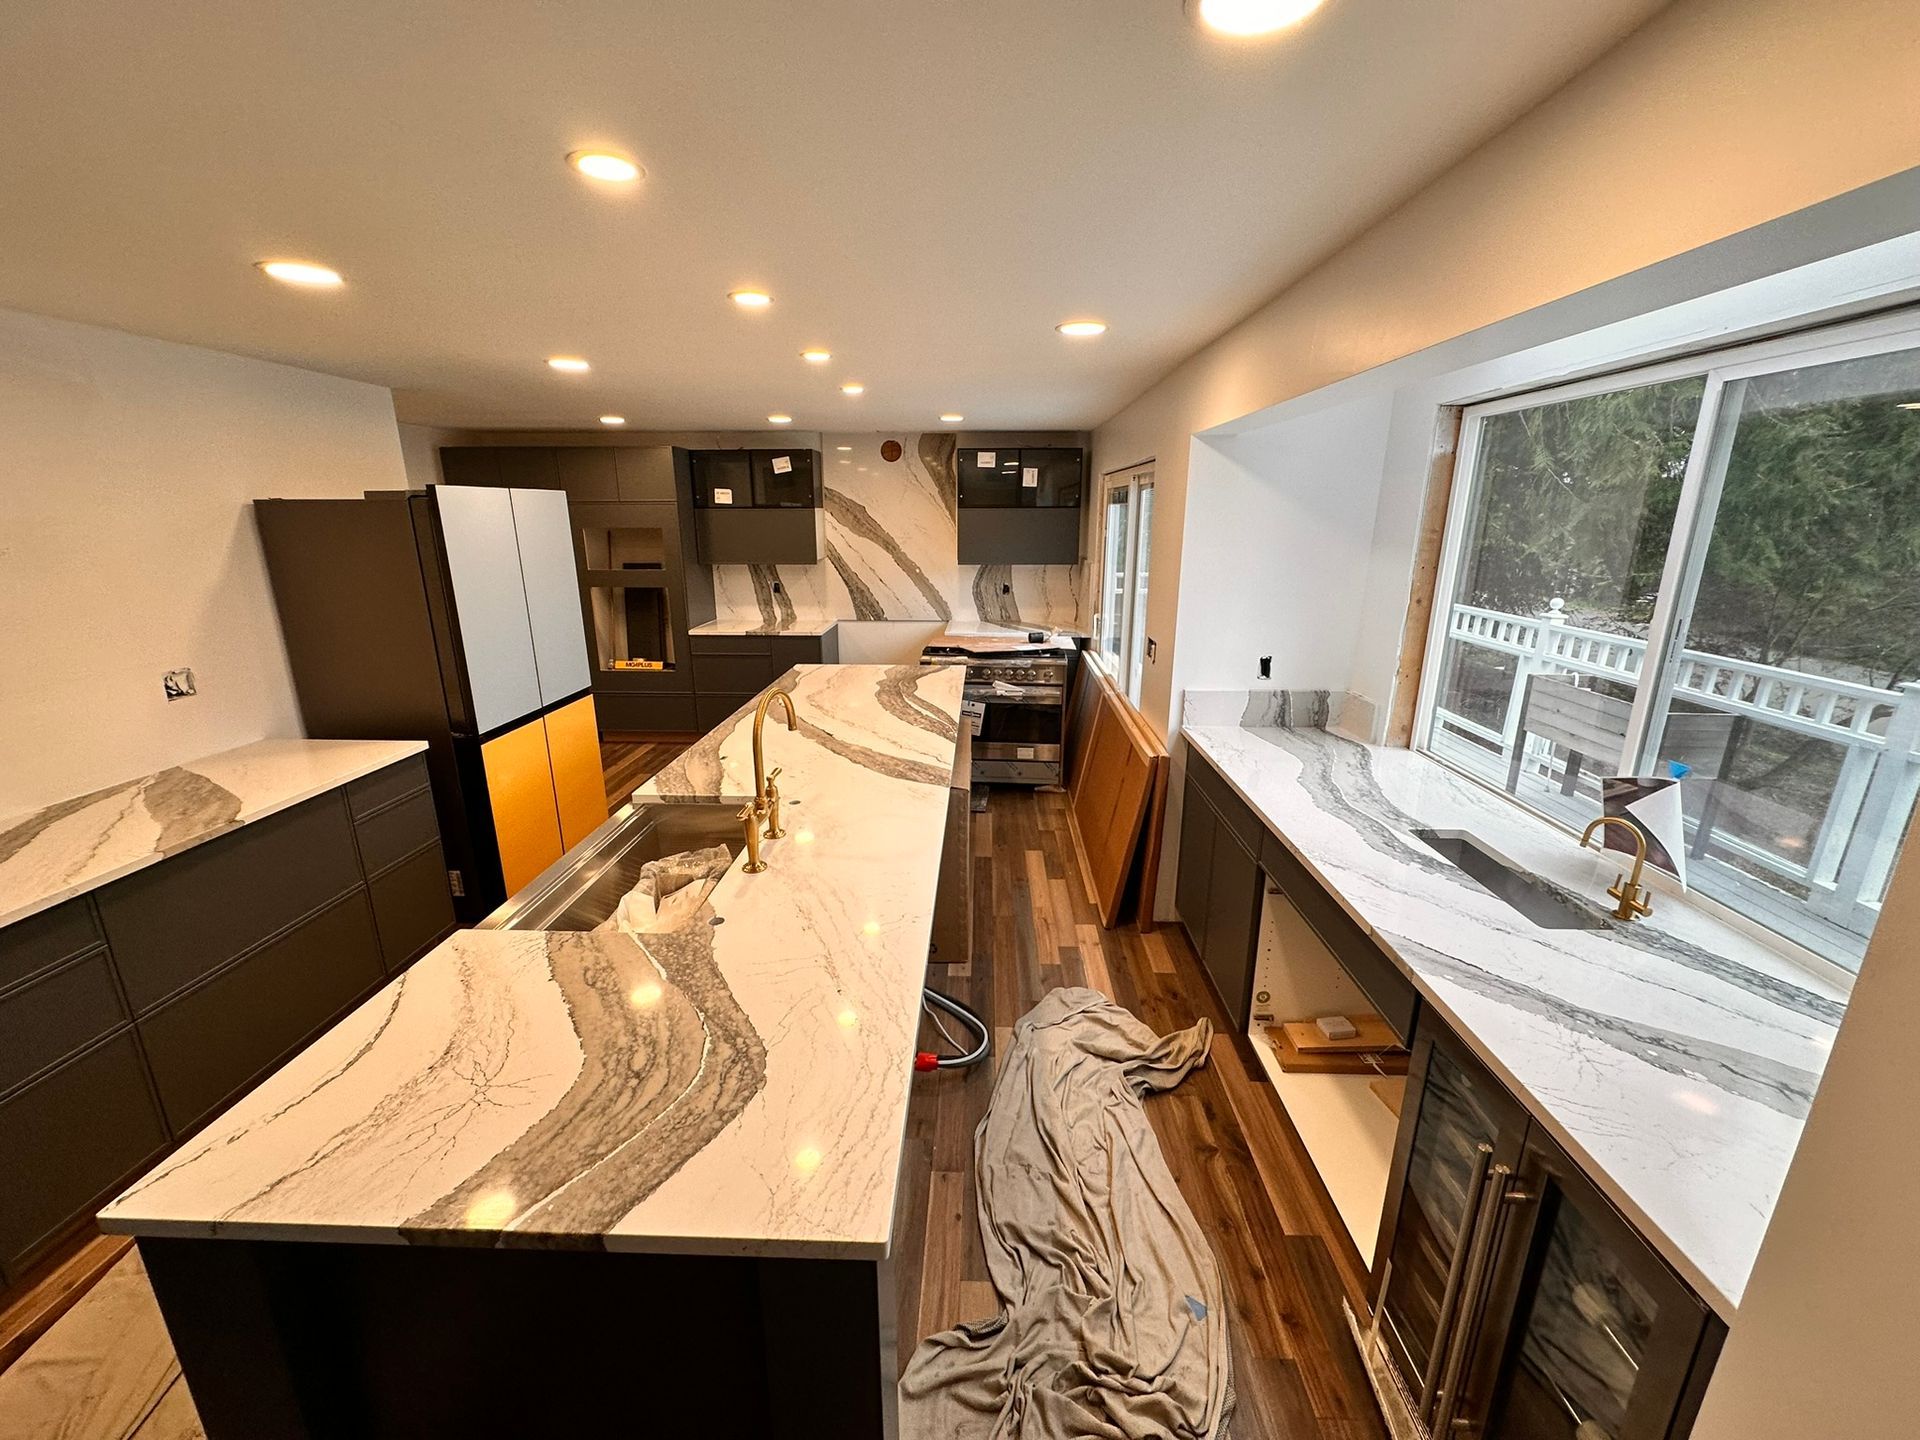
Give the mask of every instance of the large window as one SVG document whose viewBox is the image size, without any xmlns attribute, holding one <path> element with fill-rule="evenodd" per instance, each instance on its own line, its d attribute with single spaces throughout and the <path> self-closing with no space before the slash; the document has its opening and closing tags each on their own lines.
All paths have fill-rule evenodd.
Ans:
<svg viewBox="0 0 1920 1440">
<path fill-rule="evenodd" d="M 1148 644 L 1146 621 L 1154 489 L 1152 469 L 1138 467 L 1107 476 L 1102 487 L 1101 570 L 1093 644 L 1134 704 L 1138 706 Z"/>
<path fill-rule="evenodd" d="M 1920 789 L 1920 329 L 1880 320 L 1818 341 L 1777 342 L 1468 410 L 1423 696 L 1420 741 L 1431 753 L 1509 791 L 1518 802 L 1572 826 L 1600 813 L 1599 778 L 1624 773 L 1681 777 L 1690 884 L 1846 968 L 1857 968 Z"/>
</svg>

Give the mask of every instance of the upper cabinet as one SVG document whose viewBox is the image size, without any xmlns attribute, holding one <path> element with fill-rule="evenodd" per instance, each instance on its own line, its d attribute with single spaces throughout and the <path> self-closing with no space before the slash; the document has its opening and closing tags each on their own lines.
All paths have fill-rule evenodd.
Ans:
<svg viewBox="0 0 1920 1440">
<path fill-rule="evenodd" d="M 963 448 L 956 452 L 959 486 L 958 559 L 961 564 L 1075 564 L 1079 560 L 1082 498 L 1085 486 L 1086 453 L 1076 447 L 1007 449 Z"/>
<path fill-rule="evenodd" d="M 823 552 L 821 458 L 817 450 L 699 450 L 690 454 L 691 496 L 694 509 L 696 558 L 706 564 L 818 564 Z"/>
</svg>

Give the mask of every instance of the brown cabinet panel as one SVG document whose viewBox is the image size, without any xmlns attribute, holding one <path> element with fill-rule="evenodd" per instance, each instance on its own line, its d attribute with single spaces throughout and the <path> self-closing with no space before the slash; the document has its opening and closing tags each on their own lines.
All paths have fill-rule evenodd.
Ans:
<svg viewBox="0 0 1920 1440">
<path fill-rule="evenodd" d="M 121 978 L 136 1012 L 142 1012 L 277 931 L 360 884 L 360 870 L 343 798 L 337 791 L 259 821 L 108 886 L 98 893 L 99 909 Z"/>
<path fill-rule="evenodd" d="M 695 655 L 753 655 L 766 656 L 771 654 L 773 637 L 769 635 L 734 635 L 704 634 L 690 636 L 690 652 Z"/>
<path fill-rule="evenodd" d="M 363 867 L 370 877 L 438 838 L 438 822 L 431 794 L 423 791 L 359 822 L 356 829 Z"/>
<path fill-rule="evenodd" d="M 388 973 L 398 973 L 453 928 L 455 920 L 443 856 L 437 844 L 371 880 L 369 887 L 383 960 Z"/>
<path fill-rule="evenodd" d="M 58 965 L 104 942 L 89 901 L 83 896 L 0 929 L 0 990 Z"/>
<path fill-rule="evenodd" d="M 615 450 L 605 447 L 556 447 L 554 452 L 560 485 L 573 501 L 612 501 L 620 498 Z"/>
<path fill-rule="evenodd" d="M 191 1129 L 316 1033 L 319 1028 L 385 980 L 371 908 L 364 893 L 356 891 L 303 926 L 140 1020 L 139 1028 L 168 1120 L 177 1134 Z"/>
<path fill-rule="evenodd" d="M 124 1023 L 129 1018 L 114 981 L 106 951 L 100 951 L 0 998 L 0 1094 L 82 1048 Z"/>
<path fill-rule="evenodd" d="M 699 656 L 693 661 L 696 694 L 755 692 L 770 684 L 777 674 L 769 656 Z"/>
<path fill-rule="evenodd" d="M 350 811 L 357 820 L 429 785 L 427 761 L 424 753 L 386 767 L 351 783 L 346 789 Z"/>
<path fill-rule="evenodd" d="M 170 1139 L 155 1103 L 130 1029 L 68 1063 L 0 1105 L 0 1268 L 14 1273 L 93 1205 L 106 1198 L 137 1169 L 165 1149 Z"/>
<path fill-rule="evenodd" d="M 616 465 L 618 499 L 625 501 L 673 501 L 679 499 L 675 460 L 676 452 L 668 447 L 626 447 L 612 450 Z"/>
</svg>

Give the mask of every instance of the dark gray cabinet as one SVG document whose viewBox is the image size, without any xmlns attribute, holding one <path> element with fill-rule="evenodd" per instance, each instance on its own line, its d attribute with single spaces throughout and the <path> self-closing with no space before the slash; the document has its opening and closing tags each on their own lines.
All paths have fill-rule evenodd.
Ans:
<svg viewBox="0 0 1920 1440">
<path fill-rule="evenodd" d="M 690 495 L 694 513 L 695 554 L 704 564 L 814 564 L 823 554 L 821 458 L 817 451 L 803 449 L 693 451 L 690 456 Z"/>
<path fill-rule="evenodd" d="M 703 731 L 712 729 L 797 665 L 838 663 L 838 630 L 830 629 L 822 635 L 696 635 L 691 638 L 698 724 Z"/>
<path fill-rule="evenodd" d="M 1068 447 L 977 448 L 958 449 L 958 560 L 964 564 L 1074 564 L 1079 560 L 1081 512 L 1085 487 L 1086 457 L 1083 449 Z"/>
<path fill-rule="evenodd" d="M 17 1275 L 138 1172 L 449 933 L 455 921 L 424 756 L 412 757 L 0 930 L 0 1284 Z"/>
<path fill-rule="evenodd" d="M 1182 817 L 1180 866 L 1176 881 L 1176 904 L 1203 966 L 1236 1032 L 1245 1032 L 1251 1013 L 1251 980 L 1262 884 L 1258 853 L 1247 845 L 1238 813 L 1216 804 L 1190 751 Z"/>
</svg>

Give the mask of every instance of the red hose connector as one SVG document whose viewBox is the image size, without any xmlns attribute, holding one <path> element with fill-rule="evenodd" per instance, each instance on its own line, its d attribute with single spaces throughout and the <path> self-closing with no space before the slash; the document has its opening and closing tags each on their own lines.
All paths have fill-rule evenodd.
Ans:
<svg viewBox="0 0 1920 1440">
<path fill-rule="evenodd" d="M 937 1070 L 939 1063 L 939 1057 L 931 1052 L 918 1052 L 914 1059 L 914 1071 L 922 1073 L 931 1072 Z"/>
</svg>

